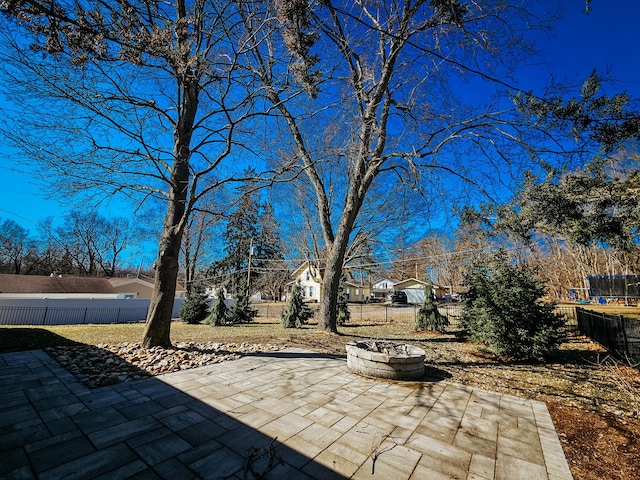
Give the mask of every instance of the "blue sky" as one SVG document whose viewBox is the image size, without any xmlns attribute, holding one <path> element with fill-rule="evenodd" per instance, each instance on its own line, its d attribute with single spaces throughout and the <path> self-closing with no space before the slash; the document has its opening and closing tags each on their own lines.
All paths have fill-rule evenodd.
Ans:
<svg viewBox="0 0 640 480">
<path fill-rule="evenodd" d="M 579 84 L 596 67 L 601 74 L 607 73 L 616 80 L 615 91 L 627 91 L 633 98 L 640 98 L 640 56 L 637 52 L 637 33 L 640 22 L 640 3 L 636 0 L 592 0 L 592 13 L 584 14 L 585 0 L 564 1 L 566 16 L 557 23 L 553 31 L 541 39 L 540 45 L 544 55 L 544 64 L 532 64 L 520 73 L 519 87 L 526 89 L 536 89 L 549 82 L 552 75 L 559 80 L 569 80 Z M 34 182 L 28 172 L 17 171 L 12 167 L 13 163 L 6 148 L 0 145 L 0 218 L 13 220 L 27 228 L 34 229 L 38 221 L 49 216 L 61 218 L 72 208 L 66 198 L 48 199 L 42 195 L 43 187 Z M 127 216 L 129 207 L 116 201 L 105 207 L 102 213 L 108 216 Z"/>
</svg>

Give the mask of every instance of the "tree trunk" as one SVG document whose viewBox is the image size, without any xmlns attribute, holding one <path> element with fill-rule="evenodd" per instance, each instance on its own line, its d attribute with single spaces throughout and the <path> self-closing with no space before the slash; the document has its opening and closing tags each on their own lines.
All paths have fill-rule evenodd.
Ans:
<svg viewBox="0 0 640 480">
<path fill-rule="evenodd" d="M 326 257 L 325 270 L 322 279 L 322 287 L 318 321 L 319 327 L 328 332 L 337 333 L 337 317 L 338 291 L 342 276 L 342 270 L 351 232 L 363 201 L 363 195 L 350 194 L 347 201 L 344 211 L 333 242 L 330 247 Z M 362 191 L 366 191 L 366 187 Z"/>
<path fill-rule="evenodd" d="M 155 265 L 155 284 L 147 317 L 145 331 L 143 339 L 143 347 L 148 348 L 155 346 L 171 347 L 170 331 L 178 272 L 178 261 L 184 226 L 183 218 L 185 211 L 186 189 L 182 191 L 172 187 L 172 193 L 170 198 L 157 258 Z M 175 167 L 172 177 L 175 179 L 184 178 L 188 179 L 188 171 L 187 164 L 183 162 Z M 173 185 L 184 185 L 179 180 Z"/>
<path fill-rule="evenodd" d="M 189 211 L 187 207 L 190 173 L 189 167 L 191 138 L 198 104 L 198 84 L 195 82 L 182 84 L 182 111 L 174 133 L 174 154 L 175 162 L 171 173 L 169 201 L 155 268 L 155 283 L 146 322 L 146 327 L 142 343 L 145 348 L 156 346 L 171 347 L 170 331 L 178 271 L 178 262 L 181 243 Z"/>
</svg>

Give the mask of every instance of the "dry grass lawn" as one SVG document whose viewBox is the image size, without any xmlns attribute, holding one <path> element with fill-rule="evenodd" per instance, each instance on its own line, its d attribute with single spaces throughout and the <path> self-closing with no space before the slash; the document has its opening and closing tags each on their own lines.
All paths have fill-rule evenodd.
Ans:
<svg viewBox="0 0 640 480">
<path fill-rule="evenodd" d="M 410 321 L 366 322 L 342 326 L 340 335 L 324 333 L 311 324 L 301 329 L 283 329 L 278 319 L 260 319 L 254 323 L 235 326 L 215 327 L 173 322 L 171 337 L 173 342 L 269 343 L 300 347 L 329 354 L 345 355 L 345 343 L 352 340 L 373 338 L 404 341 L 421 347 L 427 352 L 428 374 L 433 377 L 543 401 L 548 405 L 576 479 L 637 479 L 640 466 L 640 374 L 637 369 L 614 363 L 599 346 L 577 334 L 570 335 L 558 356 L 548 363 L 524 363 L 483 356 L 477 353 L 475 345 L 457 341 L 453 334 L 438 334 L 414 331 Z M 48 327 L 0 327 L 0 353 L 52 346 L 80 344 L 98 345 L 140 341 L 143 334 L 143 324 L 56 326 Z M 622 307 L 626 314 L 631 309 Z"/>
</svg>

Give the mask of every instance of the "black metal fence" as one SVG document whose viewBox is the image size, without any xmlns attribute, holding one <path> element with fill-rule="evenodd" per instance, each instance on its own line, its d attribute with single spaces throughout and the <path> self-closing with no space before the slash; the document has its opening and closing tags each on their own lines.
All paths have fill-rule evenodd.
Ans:
<svg viewBox="0 0 640 480">
<path fill-rule="evenodd" d="M 403 305 L 373 304 L 349 304 L 350 315 L 350 323 L 414 323 L 420 306 L 411 304 Z M 460 319 L 463 311 L 463 303 L 446 303 L 438 305 L 438 310 L 449 319 L 451 329 L 457 329 L 461 327 Z M 281 304 L 257 304 L 258 317 L 280 319 L 285 305 Z M 556 312 L 565 316 L 567 328 L 577 328 L 576 308 L 569 306 L 556 307 Z M 312 310 L 317 311 L 318 305 L 313 303 L 308 305 Z"/>
<path fill-rule="evenodd" d="M 634 361 L 640 361 L 640 319 L 627 317 L 620 315 L 609 315 L 580 308 L 576 308 L 577 320 L 579 331 L 604 347 L 612 354 L 624 359 L 628 359 Z"/>
</svg>

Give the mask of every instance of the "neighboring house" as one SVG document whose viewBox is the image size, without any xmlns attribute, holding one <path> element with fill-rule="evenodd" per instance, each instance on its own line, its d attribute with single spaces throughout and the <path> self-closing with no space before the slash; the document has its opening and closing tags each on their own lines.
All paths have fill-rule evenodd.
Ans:
<svg viewBox="0 0 640 480">
<path fill-rule="evenodd" d="M 424 302 L 424 289 L 427 284 L 428 283 L 415 278 L 411 278 L 396 283 L 393 288 L 394 291 L 403 291 L 407 296 L 408 303 L 416 304 L 420 304 Z M 432 289 L 436 298 L 441 298 L 445 293 L 445 289 L 442 287 L 432 283 Z"/>
<path fill-rule="evenodd" d="M 394 280 L 387 278 L 376 280 L 376 281 L 372 283 L 370 293 L 371 300 L 375 302 L 383 302 L 389 299 L 394 290 L 394 286 L 399 282 L 396 280 Z"/>
<path fill-rule="evenodd" d="M 142 276 L 137 277 L 129 276 L 131 277 L 117 278 L 111 278 L 108 280 L 116 292 L 124 296 L 124 298 L 151 298 L 156 280 L 150 277 Z M 175 298 L 185 298 L 186 293 L 185 289 L 182 285 L 178 284 L 176 286 Z"/>
<path fill-rule="evenodd" d="M 304 261 L 293 273 L 294 280 L 286 284 L 290 292 L 295 284 L 299 283 L 302 288 L 303 296 L 305 301 L 319 302 L 321 298 L 322 272 L 320 268 L 308 261 Z"/>
<path fill-rule="evenodd" d="M 365 303 L 369 301 L 371 294 L 371 289 L 368 285 L 347 281 L 343 281 L 342 284 L 344 293 L 346 297 L 347 301 L 352 302 L 361 303 Z"/>
<path fill-rule="evenodd" d="M 0 298 L 55 298 L 59 299 L 80 298 L 122 298 L 106 278 L 63 276 L 55 275 L 47 276 L 0 274 Z"/>
</svg>

